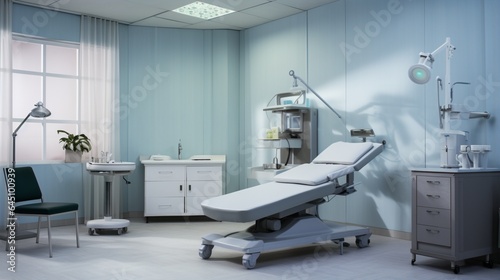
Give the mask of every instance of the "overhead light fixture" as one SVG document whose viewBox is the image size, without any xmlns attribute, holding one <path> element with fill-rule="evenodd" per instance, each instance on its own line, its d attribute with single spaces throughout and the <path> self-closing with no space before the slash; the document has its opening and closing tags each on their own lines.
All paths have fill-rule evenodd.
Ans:
<svg viewBox="0 0 500 280">
<path fill-rule="evenodd" d="M 15 142 L 16 144 L 16 139 L 17 133 L 19 130 L 30 116 L 37 118 L 43 118 L 47 117 L 51 115 L 51 113 L 48 109 L 44 107 L 42 102 L 39 102 L 33 106 L 35 106 L 28 114 L 12 134 L 13 155 L 12 168 L 15 168 L 15 163 L 16 147 Z"/>
<path fill-rule="evenodd" d="M 175 12 L 182 14 L 199 18 L 207 20 L 225 15 L 235 12 L 232 10 L 213 5 L 199 1 L 197 1 L 192 3 L 173 10 Z"/>
</svg>

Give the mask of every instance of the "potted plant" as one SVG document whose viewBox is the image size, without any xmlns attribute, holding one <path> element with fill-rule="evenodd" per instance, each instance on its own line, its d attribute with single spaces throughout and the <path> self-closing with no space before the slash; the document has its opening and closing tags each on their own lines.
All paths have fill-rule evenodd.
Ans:
<svg viewBox="0 0 500 280">
<path fill-rule="evenodd" d="M 81 162 L 83 152 L 89 152 L 92 148 L 90 139 L 84 134 L 71 134 L 64 130 L 57 130 L 57 134 L 62 133 L 66 135 L 59 139 L 59 143 L 63 143 L 63 150 L 65 150 L 65 162 Z"/>
</svg>

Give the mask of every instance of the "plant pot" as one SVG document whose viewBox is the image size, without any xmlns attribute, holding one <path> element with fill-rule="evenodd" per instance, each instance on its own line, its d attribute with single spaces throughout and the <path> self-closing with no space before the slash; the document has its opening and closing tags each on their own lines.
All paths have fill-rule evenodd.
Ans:
<svg viewBox="0 0 500 280">
<path fill-rule="evenodd" d="M 82 160 L 82 155 L 83 153 L 79 151 L 65 150 L 65 162 L 68 163 L 80 163 Z"/>
</svg>

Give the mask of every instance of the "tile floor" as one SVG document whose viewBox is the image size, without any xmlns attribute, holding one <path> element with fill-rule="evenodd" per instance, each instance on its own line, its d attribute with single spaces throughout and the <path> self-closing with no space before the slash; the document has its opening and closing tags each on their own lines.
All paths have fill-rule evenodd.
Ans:
<svg viewBox="0 0 500 280">
<path fill-rule="evenodd" d="M 344 250 L 344 255 L 339 255 L 339 247 L 332 242 L 262 253 L 254 269 L 248 270 L 241 265 L 242 252 L 215 247 L 210 258 L 206 260 L 201 259 L 198 254 L 202 236 L 212 233 L 227 233 L 245 229 L 250 224 L 244 224 L 208 221 L 153 221 L 146 223 L 141 219 L 132 220 L 127 233 L 122 235 L 106 234 L 95 236 L 88 236 L 85 225 L 80 225 L 80 249 L 75 246 L 74 227 L 64 226 L 53 228 L 53 258 L 48 257 L 46 230 L 43 231 L 40 244 L 35 244 L 34 239 L 18 240 L 16 255 L 16 273 L 8 271 L 9 265 L 4 261 L 0 266 L 0 279 L 19 279 L 26 280 L 63 279 L 121 280 L 142 279 L 218 279 L 222 280 L 249 279 L 283 280 L 288 279 L 427 279 L 500 279 L 500 263 L 497 258 L 492 269 L 484 267 L 481 259 L 469 260 L 461 269 L 460 274 L 453 274 L 448 261 L 418 256 L 415 265 L 411 265 L 410 241 L 374 235 L 368 248 L 359 249 L 354 244 L 354 238 L 345 240 L 352 245 Z"/>
</svg>

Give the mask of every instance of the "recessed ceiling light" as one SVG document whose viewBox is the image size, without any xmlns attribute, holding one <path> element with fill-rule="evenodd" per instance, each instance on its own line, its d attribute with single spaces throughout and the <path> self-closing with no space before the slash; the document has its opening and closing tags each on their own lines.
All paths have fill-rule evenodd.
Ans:
<svg viewBox="0 0 500 280">
<path fill-rule="evenodd" d="M 192 3 L 173 10 L 175 12 L 183 14 L 190 16 L 201 18 L 206 20 L 222 16 L 228 14 L 233 13 L 234 11 L 217 6 L 198 1 Z"/>
</svg>

